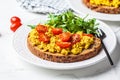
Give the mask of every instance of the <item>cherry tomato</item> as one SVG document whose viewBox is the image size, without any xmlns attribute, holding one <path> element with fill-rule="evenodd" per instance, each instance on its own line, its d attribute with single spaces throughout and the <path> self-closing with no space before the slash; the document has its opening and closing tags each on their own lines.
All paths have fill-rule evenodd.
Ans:
<svg viewBox="0 0 120 80">
<path fill-rule="evenodd" d="M 78 34 L 73 34 L 71 37 L 71 43 L 74 44 L 80 41 L 80 35 Z"/>
<path fill-rule="evenodd" d="M 37 32 L 42 33 L 48 32 L 47 31 L 47 27 L 43 25 L 38 24 L 36 27 Z"/>
<path fill-rule="evenodd" d="M 59 35 L 60 40 L 64 42 L 68 42 L 70 40 L 71 34 L 72 33 L 67 32 L 65 32 Z"/>
<path fill-rule="evenodd" d="M 63 42 L 60 41 L 56 42 L 57 45 L 62 48 L 69 48 L 71 46 L 71 42 Z"/>
<path fill-rule="evenodd" d="M 83 36 L 86 36 L 93 37 L 93 34 L 89 34 L 83 33 Z"/>
<path fill-rule="evenodd" d="M 12 16 L 10 20 L 12 24 L 16 23 L 17 22 L 21 22 L 20 18 L 16 16 L 13 16 L 13 18 Z"/>
<path fill-rule="evenodd" d="M 47 43 L 50 41 L 50 38 L 46 35 L 44 33 L 40 33 L 39 36 L 39 40 L 44 42 Z"/>
<path fill-rule="evenodd" d="M 52 31 L 53 34 L 56 35 L 61 34 L 63 30 L 61 29 L 63 28 L 53 28 Z"/>
<path fill-rule="evenodd" d="M 16 23 L 11 24 L 10 28 L 14 33 L 22 24 L 20 22 L 16 22 Z"/>
</svg>

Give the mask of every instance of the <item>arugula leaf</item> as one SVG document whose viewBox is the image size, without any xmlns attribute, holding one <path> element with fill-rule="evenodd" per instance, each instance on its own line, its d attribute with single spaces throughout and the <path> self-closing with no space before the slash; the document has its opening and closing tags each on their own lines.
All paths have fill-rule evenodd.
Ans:
<svg viewBox="0 0 120 80">
<path fill-rule="evenodd" d="M 32 29 L 34 29 L 36 26 L 37 25 L 26 25 Z"/>
<path fill-rule="evenodd" d="M 78 31 L 82 31 L 89 34 L 96 34 L 97 27 L 95 26 L 99 25 L 95 23 L 96 21 L 96 19 L 95 18 L 87 20 L 85 20 L 88 15 L 83 18 L 77 16 L 72 13 L 74 12 L 68 11 L 65 12 L 59 15 L 51 14 L 49 14 L 49 20 L 45 23 L 54 27 L 64 28 L 63 29 L 63 31 L 66 31 L 64 32 L 69 31 L 73 33 L 74 33 Z"/>
</svg>

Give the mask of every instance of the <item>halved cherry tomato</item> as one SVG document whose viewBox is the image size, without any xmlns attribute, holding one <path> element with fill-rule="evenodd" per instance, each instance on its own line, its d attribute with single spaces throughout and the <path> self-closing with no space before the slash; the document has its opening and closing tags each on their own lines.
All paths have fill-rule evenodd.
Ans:
<svg viewBox="0 0 120 80">
<path fill-rule="evenodd" d="M 70 40 L 71 34 L 72 33 L 67 32 L 63 32 L 63 33 L 59 35 L 60 40 L 64 42 L 68 42 Z"/>
<path fill-rule="evenodd" d="M 14 17 L 11 17 L 10 22 L 12 23 L 10 27 L 10 29 L 14 32 L 22 25 L 21 22 L 20 18 L 16 16 L 12 16 Z"/>
<path fill-rule="evenodd" d="M 73 34 L 71 37 L 71 43 L 74 44 L 80 41 L 80 35 L 78 34 Z"/>
<path fill-rule="evenodd" d="M 63 32 L 62 28 L 53 28 L 52 31 L 53 34 L 56 35 L 61 34 Z"/>
<path fill-rule="evenodd" d="M 47 27 L 43 25 L 38 24 L 36 27 L 37 32 L 42 33 L 48 32 L 47 31 Z"/>
<path fill-rule="evenodd" d="M 44 42 L 47 43 L 50 41 L 50 38 L 46 35 L 43 33 L 39 33 L 39 40 Z"/>
<path fill-rule="evenodd" d="M 63 42 L 60 41 L 56 42 L 57 45 L 62 48 L 69 48 L 71 46 L 71 42 Z"/>
<path fill-rule="evenodd" d="M 86 36 L 93 37 L 93 34 L 91 34 L 83 33 L 83 36 Z"/>
<path fill-rule="evenodd" d="M 20 22 L 16 22 L 16 23 L 11 24 L 10 28 L 14 33 L 22 24 Z"/>
<path fill-rule="evenodd" d="M 16 23 L 21 22 L 20 18 L 16 16 L 13 16 L 13 18 L 12 16 L 10 20 L 12 24 Z"/>
</svg>

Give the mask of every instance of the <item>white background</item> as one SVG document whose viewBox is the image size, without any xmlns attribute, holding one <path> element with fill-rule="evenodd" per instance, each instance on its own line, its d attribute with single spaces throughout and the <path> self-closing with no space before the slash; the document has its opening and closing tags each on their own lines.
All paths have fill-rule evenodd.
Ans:
<svg viewBox="0 0 120 80">
<path fill-rule="evenodd" d="M 21 8 L 19 6 L 16 1 L 17 0 L 0 0 L 0 35 L 1 33 L 0 42 L 0 80 L 119 80 L 120 78 L 120 63 L 119 58 L 120 54 L 120 45 L 119 47 L 120 39 L 120 21 L 116 22 L 103 21 L 106 23 L 112 28 L 116 35 L 118 40 L 118 44 L 114 52 L 112 55 L 113 60 L 115 64 L 116 65 L 111 67 L 107 59 L 97 64 L 86 68 L 74 70 L 65 71 L 61 71 L 45 69 L 32 65 L 20 59 L 20 58 L 15 51 L 12 44 L 13 37 L 14 33 L 10 30 L 10 24 L 11 26 L 10 19 L 13 16 L 17 16 L 21 18 L 23 24 L 29 21 L 42 16 L 43 15 L 28 12 Z"/>
</svg>

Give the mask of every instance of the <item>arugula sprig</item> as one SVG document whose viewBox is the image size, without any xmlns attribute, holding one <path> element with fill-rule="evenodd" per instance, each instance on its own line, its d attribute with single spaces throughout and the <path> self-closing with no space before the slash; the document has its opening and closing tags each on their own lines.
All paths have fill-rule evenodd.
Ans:
<svg viewBox="0 0 120 80">
<path fill-rule="evenodd" d="M 46 24 L 49 25 L 50 25 L 56 28 L 63 28 L 63 31 L 69 31 L 73 33 L 77 32 L 78 31 L 82 31 L 89 34 L 96 34 L 97 26 L 99 24 L 94 23 L 96 22 L 96 19 L 95 18 L 86 20 L 85 21 L 86 17 L 82 18 L 77 16 L 72 13 L 74 12 L 68 11 L 67 11 L 63 13 L 58 15 L 53 14 L 49 14 L 49 20 L 47 20 Z"/>
<path fill-rule="evenodd" d="M 32 29 L 34 29 L 36 26 L 37 25 L 26 25 Z"/>
</svg>

